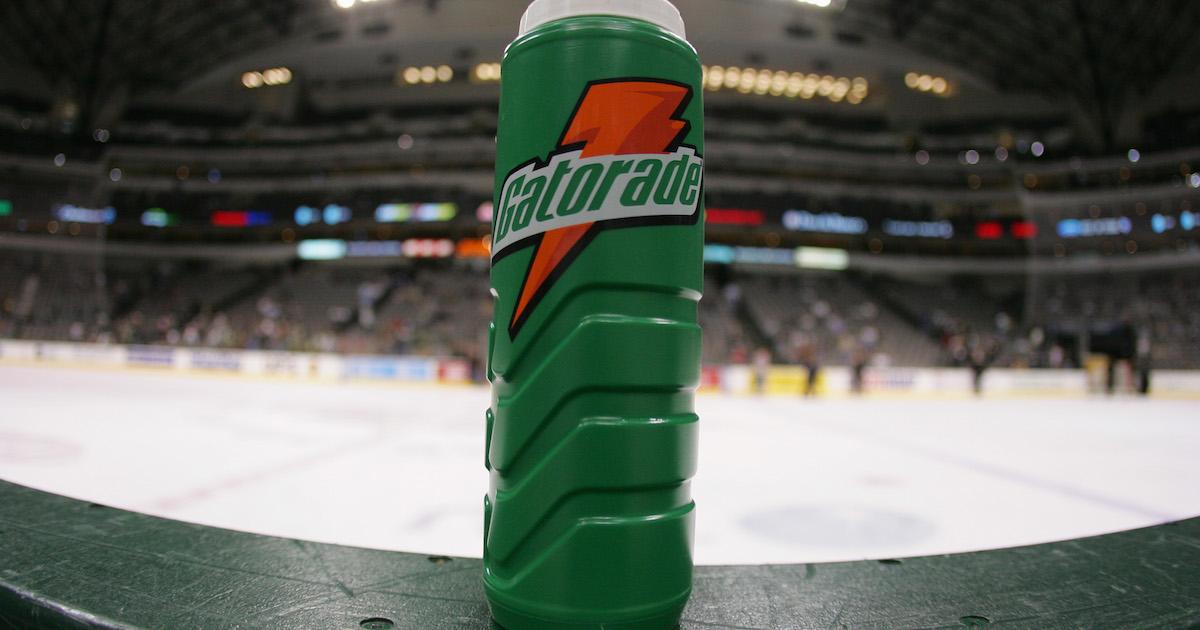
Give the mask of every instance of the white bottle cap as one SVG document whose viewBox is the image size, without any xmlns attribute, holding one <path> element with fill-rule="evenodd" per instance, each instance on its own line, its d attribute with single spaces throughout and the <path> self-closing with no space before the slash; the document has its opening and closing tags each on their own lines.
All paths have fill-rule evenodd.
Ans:
<svg viewBox="0 0 1200 630">
<path fill-rule="evenodd" d="M 684 22 L 677 8 L 668 0 L 534 0 L 528 8 L 522 18 L 518 37 L 523 36 L 537 27 L 548 22 L 571 17 L 590 15 L 607 15 L 634 18 L 655 24 L 671 32 L 681 38 L 686 39 Z"/>
</svg>

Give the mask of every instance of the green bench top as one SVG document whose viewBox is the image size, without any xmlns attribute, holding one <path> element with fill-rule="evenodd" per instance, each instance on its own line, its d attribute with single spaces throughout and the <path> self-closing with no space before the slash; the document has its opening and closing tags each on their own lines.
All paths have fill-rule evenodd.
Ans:
<svg viewBox="0 0 1200 630">
<path fill-rule="evenodd" d="M 124 511 L 0 482 L 0 629 L 160 628 L 417 629 L 484 629 L 492 627 L 481 586 L 479 560 L 379 551 L 269 537 L 183 523 Z M 1063 542 L 974 553 L 878 561 L 791 565 L 697 567 L 693 597 L 684 615 L 683 629 L 878 628 L 947 628 L 990 625 L 1018 628 L 1109 628 L 1200 626 L 1200 518 L 1144 529 Z"/>
</svg>

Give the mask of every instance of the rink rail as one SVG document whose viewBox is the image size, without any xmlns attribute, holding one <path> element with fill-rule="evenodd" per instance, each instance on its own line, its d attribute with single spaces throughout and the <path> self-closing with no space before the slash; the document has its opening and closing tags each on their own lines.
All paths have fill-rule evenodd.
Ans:
<svg viewBox="0 0 1200 630">
<path fill-rule="evenodd" d="M 471 365 L 465 360 L 451 358 L 388 356 L 193 348 L 147 345 L 116 345 L 29 341 L 0 341 L 0 361 L 54 364 L 80 367 L 125 368 L 193 373 L 222 374 L 291 379 L 344 380 L 379 380 L 404 382 L 461 384 L 471 382 Z"/>
<path fill-rule="evenodd" d="M 377 551 L 234 532 L 136 514 L 0 482 L 0 628 L 25 630 L 166 628 L 421 629 L 492 629 L 482 589 L 480 560 Z M 1200 518 L 1148 528 L 1056 543 L 964 554 L 820 564 L 698 567 L 682 630 L 718 629 L 970 627 L 997 624 L 1013 628 L 1077 628 L 1194 627 L 1200 620 Z"/>
<path fill-rule="evenodd" d="M 0 363 L 60 365 L 65 366 L 250 377 L 292 380 L 357 381 L 460 385 L 472 382 L 474 368 L 465 360 L 452 358 L 358 355 L 193 348 L 145 345 L 127 346 L 77 343 L 0 340 Z M 871 367 L 863 373 L 863 391 L 872 396 L 931 398 L 961 398 L 973 395 L 973 376 L 967 368 Z M 1020 397 L 1080 397 L 1105 390 L 1105 374 L 1081 370 L 1005 369 L 988 369 L 983 377 L 982 390 L 989 396 Z M 745 365 L 710 365 L 703 367 L 700 390 L 738 395 L 761 394 L 796 397 L 807 390 L 808 372 L 800 366 L 771 366 L 761 370 Z M 1152 376 L 1152 391 L 1157 397 L 1200 398 L 1200 371 L 1155 371 Z M 841 397 L 852 393 L 852 372 L 846 367 L 831 367 L 820 370 L 814 389 L 815 395 Z M 1118 372 L 1118 391 L 1132 391 L 1135 376 L 1126 367 Z"/>
</svg>

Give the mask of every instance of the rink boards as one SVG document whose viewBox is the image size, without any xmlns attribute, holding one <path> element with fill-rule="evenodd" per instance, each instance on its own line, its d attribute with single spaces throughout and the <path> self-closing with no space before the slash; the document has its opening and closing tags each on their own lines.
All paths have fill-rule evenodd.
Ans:
<svg viewBox="0 0 1200 630">
<path fill-rule="evenodd" d="M 0 362 L 60 364 L 65 366 L 167 370 L 218 375 L 294 379 L 391 381 L 418 384 L 464 384 L 472 382 L 472 366 L 462 359 L 433 357 L 354 355 L 136 345 L 130 346 L 59 342 L 9 341 L 0 341 Z M 964 397 L 973 395 L 973 374 L 968 368 L 869 367 L 863 373 L 863 393 L 872 396 Z M 1103 391 L 1102 376 L 1084 370 L 994 368 L 984 372 L 982 390 L 989 396 L 1080 397 Z M 746 365 L 704 365 L 699 391 L 739 395 L 760 394 L 783 396 L 801 396 L 807 391 L 808 373 L 804 367 L 774 365 L 761 369 Z M 1200 397 L 1200 371 L 1156 370 L 1152 376 L 1152 393 L 1156 396 L 1179 398 Z M 852 370 L 837 366 L 820 369 L 816 380 L 813 395 L 838 397 L 852 395 Z M 1132 391 L 1132 375 L 1127 373 L 1118 373 L 1118 392 Z"/>
</svg>

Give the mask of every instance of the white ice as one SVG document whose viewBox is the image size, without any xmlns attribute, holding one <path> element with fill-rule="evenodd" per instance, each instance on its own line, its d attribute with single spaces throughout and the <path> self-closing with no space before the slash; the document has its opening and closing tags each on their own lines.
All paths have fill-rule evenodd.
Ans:
<svg viewBox="0 0 1200 630">
<path fill-rule="evenodd" d="M 1121 530 L 1200 515 L 1200 402 L 1132 399 L 929 401 L 867 399 L 819 401 L 701 395 L 701 467 L 693 486 L 697 504 L 696 561 L 703 564 L 785 563 L 913 556 L 1023 545 Z M 482 505 L 488 479 L 483 468 L 483 412 L 489 401 L 487 389 L 245 380 L 229 377 L 0 366 L 0 478 L 51 492 L 164 517 L 258 533 L 376 548 L 473 557 L 481 553 Z"/>
</svg>

